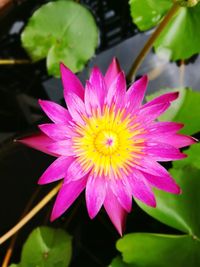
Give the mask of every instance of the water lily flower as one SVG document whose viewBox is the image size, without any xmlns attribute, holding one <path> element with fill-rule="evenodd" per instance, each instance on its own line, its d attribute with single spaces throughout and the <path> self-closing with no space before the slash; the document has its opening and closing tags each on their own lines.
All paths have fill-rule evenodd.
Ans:
<svg viewBox="0 0 200 267">
<path fill-rule="evenodd" d="M 169 108 L 171 102 L 178 98 L 178 92 L 173 92 L 162 95 L 143 105 L 142 103 L 147 85 L 147 75 L 133 83 L 127 91 L 124 72 L 120 69 L 118 61 L 114 58 L 104 77 L 97 67 L 94 67 L 84 89 L 77 77 L 65 66 L 61 63 L 61 73 L 67 109 L 51 101 L 39 100 L 40 106 L 53 123 L 38 125 L 42 133 L 21 140 L 22 143 L 57 157 L 55 161 L 51 164 L 39 179 L 39 184 L 47 184 L 63 178 L 62 186 L 57 196 L 50 219 L 54 220 L 64 213 L 85 188 L 86 205 L 90 218 L 94 218 L 103 206 L 118 232 L 122 234 L 126 216 L 131 210 L 133 197 L 152 207 L 156 207 L 156 202 L 152 187 L 175 194 L 180 194 L 180 189 L 168 172 L 159 162 L 184 159 L 186 155 L 180 152 L 179 148 L 190 145 L 195 142 L 193 138 L 177 133 L 182 128 L 183 124 L 172 122 L 159 122 L 155 120 Z"/>
</svg>

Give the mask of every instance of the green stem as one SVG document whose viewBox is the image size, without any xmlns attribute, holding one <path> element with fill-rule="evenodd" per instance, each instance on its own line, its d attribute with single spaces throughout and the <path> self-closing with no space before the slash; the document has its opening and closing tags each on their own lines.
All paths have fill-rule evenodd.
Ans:
<svg viewBox="0 0 200 267">
<path fill-rule="evenodd" d="M 132 82 L 138 69 L 142 63 L 144 59 L 152 47 L 155 41 L 163 30 L 167 25 L 172 18 L 176 13 L 180 7 L 180 6 L 175 3 L 168 12 L 156 29 L 150 37 L 137 57 L 128 74 L 127 77 L 128 82 Z"/>
</svg>

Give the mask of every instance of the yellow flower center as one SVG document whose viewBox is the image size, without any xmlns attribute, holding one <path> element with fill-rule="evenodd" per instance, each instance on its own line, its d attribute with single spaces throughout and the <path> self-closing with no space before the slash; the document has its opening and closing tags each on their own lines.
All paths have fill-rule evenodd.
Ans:
<svg viewBox="0 0 200 267">
<path fill-rule="evenodd" d="M 125 111 L 123 110 L 114 111 L 114 107 L 111 108 L 105 107 L 103 114 L 94 113 L 92 117 L 88 118 L 84 118 L 86 126 L 79 125 L 76 130 L 79 135 L 73 138 L 73 147 L 79 162 L 85 171 L 92 169 L 97 175 L 103 175 L 107 177 L 120 177 L 122 173 L 128 174 L 131 167 L 141 155 L 144 140 L 139 138 L 133 138 L 142 132 L 135 129 L 138 124 L 134 124 L 133 119 L 129 116 L 125 116 Z"/>
</svg>

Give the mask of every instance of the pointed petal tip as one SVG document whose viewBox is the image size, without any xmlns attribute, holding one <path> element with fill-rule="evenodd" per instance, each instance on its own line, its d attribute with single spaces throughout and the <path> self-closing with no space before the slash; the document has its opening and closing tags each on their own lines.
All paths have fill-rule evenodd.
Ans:
<svg viewBox="0 0 200 267">
<path fill-rule="evenodd" d="M 56 216 L 53 212 L 53 210 L 50 217 L 50 222 L 52 222 L 56 220 L 59 216 Z"/>
</svg>

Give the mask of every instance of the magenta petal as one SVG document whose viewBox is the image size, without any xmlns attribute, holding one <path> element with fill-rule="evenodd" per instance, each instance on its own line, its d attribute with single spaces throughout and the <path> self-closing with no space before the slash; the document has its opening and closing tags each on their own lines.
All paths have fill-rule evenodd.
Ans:
<svg viewBox="0 0 200 267">
<path fill-rule="evenodd" d="M 175 182 L 170 175 L 168 176 L 162 177 L 158 176 L 154 176 L 146 173 L 143 173 L 144 176 L 147 181 L 153 186 L 164 191 L 175 194 L 180 194 L 181 192 L 180 188 Z"/>
<path fill-rule="evenodd" d="M 184 154 L 179 151 L 180 150 L 176 148 L 169 144 L 155 142 L 153 143 L 148 143 L 146 148 L 145 149 L 145 153 L 152 157 L 157 161 L 166 161 L 183 159 L 184 158 L 188 156 Z"/>
<path fill-rule="evenodd" d="M 56 181 L 65 177 L 67 170 L 69 166 L 74 160 L 74 158 L 72 157 L 60 157 L 54 161 L 46 170 L 39 179 L 38 184 L 45 184 L 50 183 Z"/>
<path fill-rule="evenodd" d="M 49 101 L 39 100 L 39 103 L 43 110 L 46 114 L 54 123 L 62 124 L 66 123 L 67 125 L 71 119 L 71 117 L 68 111 L 68 110 L 57 104 L 53 102 Z"/>
<path fill-rule="evenodd" d="M 145 93 L 147 86 L 148 82 L 148 78 L 146 75 L 144 76 L 132 84 L 132 85 L 127 92 L 126 97 L 126 107 L 129 108 L 131 109 L 129 110 L 134 110 L 141 106 Z"/>
<path fill-rule="evenodd" d="M 64 98 L 67 94 L 72 93 L 73 93 L 80 97 L 83 101 L 84 97 L 84 89 L 81 83 L 74 73 L 68 68 L 63 64 L 61 62 L 60 66 L 61 76 L 64 89 Z M 67 105 L 67 100 L 65 97 L 65 99 Z"/>
<path fill-rule="evenodd" d="M 69 94 L 65 96 L 67 97 L 66 98 L 68 103 L 68 109 L 74 121 L 81 124 L 84 124 L 84 117 L 88 116 L 86 114 L 84 102 L 76 95 L 74 94 Z"/>
<path fill-rule="evenodd" d="M 162 134 L 169 135 L 173 134 L 175 133 L 184 127 L 184 124 L 180 123 L 172 122 L 157 122 L 152 124 L 147 127 L 148 132 L 148 136 L 152 136 L 151 137 L 155 135 L 155 139 L 158 134 L 164 135 Z"/>
<path fill-rule="evenodd" d="M 88 180 L 86 186 L 86 201 L 88 213 L 91 219 L 93 219 L 97 214 L 101 208 L 103 204 L 106 194 L 106 182 L 104 178 L 105 177 L 100 177 L 93 174 L 91 174 L 90 176 L 89 174 Z"/>
<path fill-rule="evenodd" d="M 67 173 L 68 179 L 77 180 L 81 178 L 87 174 L 90 170 L 86 169 L 84 169 L 78 161 L 79 160 L 75 160 L 69 167 Z"/>
<path fill-rule="evenodd" d="M 162 135 L 157 137 L 157 140 L 160 142 L 166 143 L 171 145 L 177 148 L 181 148 L 184 147 L 189 146 L 197 142 L 197 140 L 195 138 L 188 136 L 180 134 L 168 135 L 166 134 L 165 136 L 164 134 Z"/>
<path fill-rule="evenodd" d="M 104 201 L 104 207 L 110 219 L 116 228 L 121 236 L 124 229 L 126 218 L 127 213 L 122 207 L 119 203 L 116 197 L 113 193 L 111 189 L 110 190 L 108 186 L 106 197 Z"/>
<path fill-rule="evenodd" d="M 43 152 L 54 156 L 59 156 L 57 155 L 59 154 L 51 152 L 48 148 L 47 150 L 47 146 L 53 143 L 53 140 L 44 134 L 42 133 L 40 133 L 27 137 L 24 138 L 16 141 L 19 142 L 33 148 Z"/>
<path fill-rule="evenodd" d="M 58 141 L 51 144 L 47 146 L 47 147 L 51 152 L 59 155 L 68 156 L 75 155 L 74 150 L 72 146 L 73 145 L 71 139 L 67 139 L 67 140 Z"/>
<path fill-rule="evenodd" d="M 106 92 L 106 86 L 104 78 L 101 72 L 98 67 L 95 66 L 92 70 L 89 81 L 93 87 L 97 94 L 101 107 L 103 106 L 105 94 Z"/>
<path fill-rule="evenodd" d="M 169 102 L 161 104 L 156 104 L 151 106 L 145 107 L 147 108 L 141 108 L 139 112 L 139 116 L 138 120 L 142 120 L 142 121 L 147 123 L 148 122 L 152 121 L 156 119 L 169 108 L 170 104 Z"/>
<path fill-rule="evenodd" d="M 86 182 L 87 180 L 85 176 L 83 179 L 76 181 L 72 181 L 68 183 L 64 183 L 61 188 L 57 196 L 52 212 L 51 217 L 51 221 L 55 220 L 57 218 L 63 214 L 72 204 L 84 189 L 86 185 Z"/>
<path fill-rule="evenodd" d="M 98 98 L 97 89 L 96 91 L 94 87 L 93 87 L 89 81 L 86 82 L 85 93 L 85 108 L 88 115 L 92 115 L 92 110 L 94 111 L 99 110 L 100 112 L 101 108 L 100 103 L 100 99 Z"/>
<path fill-rule="evenodd" d="M 123 72 L 120 72 L 113 82 L 112 83 L 108 89 L 107 96 L 106 94 L 105 102 L 103 102 L 109 106 L 113 103 L 115 103 L 119 106 L 121 106 L 124 104 L 126 91 L 126 83 L 125 76 Z"/>
<path fill-rule="evenodd" d="M 173 101 L 177 99 L 179 95 L 179 92 L 173 92 L 171 93 L 167 93 L 160 96 L 150 101 L 143 106 L 144 108 L 157 104 L 155 105 L 159 104 L 163 104 L 164 103 Z"/>
<path fill-rule="evenodd" d="M 56 141 L 60 140 L 64 140 L 73 136 L 74 136 L 74 134 L 70 127 L 66 126 L 68 125 L 63 125 L 57 124 L 50 123 L 46 124 L 43 124 L 38 126 L 42 132 L 43 132 L 48 136 L 54 140 Z"/>
<path fill-rule="evenodd" d="M 117 76 L 121 70 L 119 64 L 118 60 L 115 58 L 113 58 L 112 62 L 108 68 L 108 69 L 105 75 L 105 80 L 107 88 L 109 88 L 111 85 L 113 81 Z"/>
<path fill-rule="evenodd" d="M 139 164 L 137 165 L 135 164 L 133 171 L 134 173 L 134 169 L 140 170 L 146 173 L 148 173 L 157 176 L 169 176 L 169 174 L 165 168 L 158 163 L 152 158 L 146 156 L 141 159 Z"/>
<path fill-rule="evenodd" d="M 151 187 L 140 171 L 137 171 L 135 170 L 132 175 L 132 176 L 129 177 L 129 181 L 131 186 L 133 196 L 147 205 L 152 207 L 156 207 L 156 202 L 155 197 L 151 188 Z"/>
<path fill-rule="evenodd" d="M 118 179 L 111 179 L 110 183 L 110 187 L 120 204 L 127 212 L 130 212 L 132 207 L 132 197 L 130 187 L 131 186 L 127 183 L 129 182 L 125 180 L 125 176 L 123 179 L 124 180 Z"/>
</svg>

